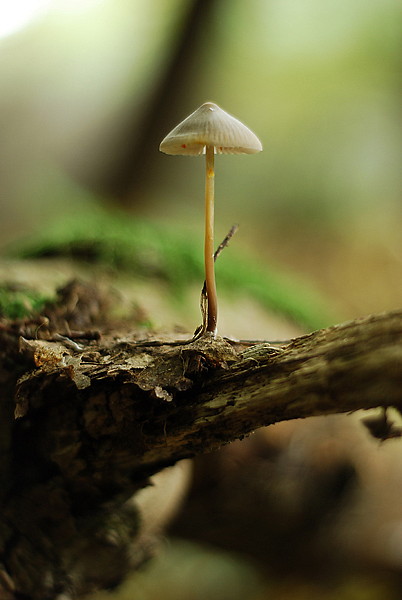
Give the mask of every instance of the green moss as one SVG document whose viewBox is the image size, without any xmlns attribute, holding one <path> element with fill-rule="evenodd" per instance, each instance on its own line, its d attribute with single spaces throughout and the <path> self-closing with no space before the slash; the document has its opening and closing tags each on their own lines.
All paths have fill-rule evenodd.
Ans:
<svg viewBox="0 0 402 600">
<path fill-rule="evenodd" d="M 204 274 L 201 244 L 194 242 L 190 236 L 143 220 L 131 219 L 127 216 L 98 209 L 72 219 L 67 219 L 55 224 L 24 244 L 20 244 L 13 254 L 21 258 L 52 256 L 67 256 L 104 264 L 109 268 L 128 271 L 137 278 L 155 278 L 169 282 L 172 296 L 179 299 L 184 297 L 184 292 L 189 284 L 202 282 Z M 222 254 L 217 263 L 217 276 L 220 290 L 229 292 L 233 295 L 249 294 L 258 300 L 265 307 L 288 317 L 309 330 L 320 328 L 335 322 L 322 298 L 303 282 L 295 282 L 293 278 L 270 267 L 256 265 L 252 260 L 239 257 L 232 242 L 231 247 Z"/>
<path fill-rule="evenodd" d="M 39 312 L 43 306 L 49 299 L 49 298 L 40 293 L 33 290 L 22 287 L 17 287 L 6 284 L 0 285 L 0 317 L 12 319 L 20 319 L 28 317 Z"/>
</svg>

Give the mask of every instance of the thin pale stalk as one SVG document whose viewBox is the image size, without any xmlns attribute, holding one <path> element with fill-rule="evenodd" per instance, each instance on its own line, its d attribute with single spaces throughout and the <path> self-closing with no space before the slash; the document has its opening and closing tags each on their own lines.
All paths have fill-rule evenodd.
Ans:
<svg viewBox="0 0 402 600">
<path fill-rule="evenodd" d="M 214 146 L 206 146 L 206 176 L 205 199 L 205 243 L 204 248 L 205 276 L 207 296 L 207 324 L 206 331 L 216 334 L 217 330 L 217 321 L 218 309 L 216 288 L 214 266 Z"/>
</svg>

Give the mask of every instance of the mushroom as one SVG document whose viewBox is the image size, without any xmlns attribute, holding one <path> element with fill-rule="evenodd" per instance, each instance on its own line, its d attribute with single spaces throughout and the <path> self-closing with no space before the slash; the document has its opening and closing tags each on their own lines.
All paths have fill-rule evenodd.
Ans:
<svg viewBox="0 0 402 600">
<path fill-rule="evenodd" d="M 242 153 L 251 154 L 256 153 L 262 150 L 261 142 L 254 133 L 238 120 L 224 111 L 214 103 L 208 102 L 202 105 L 174 128 L 162 141 L 159 148 L 162 152 L 172 155 L 206 155 L 205 215 L 205 240 L 204 249 L 205 275 L 207 298 L 207 318 L 205 331 L 215 336 L 217 332 L 217 321 L 218 309 L 214 267 L 214 154 L 238 154 Z"/>
</svg>

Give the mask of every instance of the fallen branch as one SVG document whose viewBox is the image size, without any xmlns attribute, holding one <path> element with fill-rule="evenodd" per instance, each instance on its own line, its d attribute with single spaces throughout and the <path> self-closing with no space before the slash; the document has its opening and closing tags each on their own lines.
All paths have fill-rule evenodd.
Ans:
<svg viewBox="0 0 402 600">
<path fill-rule="evenodd" d="M 386 406 L 402 407 L 402 312 L 396 312 L 363 318 L 298 338 L 284 348 L 273 348 L 267 343 L 258 344 L 247 349 L 219 338 L 206 337 L 184 346 L 155 348 L 137 347 L 134 340 L 116 340 L 97 347 L 92 345 L 80 354 L 75 354 L 61 344 L 31 341 L 23 344 L 24 353 L 31 356 L 39 368 L 24 376 L 17 386 L 16 416 L 34 418 L 35 409 L 41 408 L 41 420 L 43 424 L 43 408 L 54 410 L 48 399 L 53 397 L 64 398 L 69 405 L 79 404 L 79 416 L 86 423 L 87 433 L 97 439 L 117 436 L 125 441 L 124 459 L 112 445 L 107 458 L 103 451 L 103 459 L 117 464 L 123 462 L 132 468 L 153 473 L 163 465 L 211 449 L 242 436 L 259 427 L 284 420 Z M 66 451 L 58 438 L 58 426 L 49 422 L 48 443 L 64 456 Z M 95 455 L 93 465 L 98 471 L 100 466 Z M 101 418 L 102 410 L 108 418 Z"/>
<path fill-rule="evenodd" d="M 4 425 L 4 464 L 2 468 L 3 525 L 0 530 L 4 552 L 4 578 L 31 598 L 55 598 L 58 590 L 80 592 L 91 589 L 84 566 L 94 533 L 105 527 L 105 514 L 121 514 L 126 500 L 154 473 L 178 460 L 215 449 L 260 427 L 284 420 L 373 408 L 393 406 L 402 411 L 402 310 L 363 318 L 297 338 L 285 347 L 275 348 L 264 342 L 250 347 L 207 335 L 184 346 L 138 346 L 134 337 L 107 337 L 100 341 L 91 340 L 78 352 L 71 343 L 21 339 L 19 356 L 14 352 L 11 332 L 7 331 L 8 357 L 15 364 L 4 383 L 1 412 Z M 103 570 L 99 568 L 92 584 L 98 586 L 105 584 Z M 82 566 L 81 578 L 71 576 L 79 561 Z M 125 518 L 125 526 L 136 530 L 135 521 Z M 32 561 L 32 570 L 22 568 L 23 561 Z M 120 568 L 115 576 L 117 581 L 123 575 Z M 125 552 L 132 543 L 126 540 Z M 128 560 L 123 572 L 131 567 Z"/>
</svg>

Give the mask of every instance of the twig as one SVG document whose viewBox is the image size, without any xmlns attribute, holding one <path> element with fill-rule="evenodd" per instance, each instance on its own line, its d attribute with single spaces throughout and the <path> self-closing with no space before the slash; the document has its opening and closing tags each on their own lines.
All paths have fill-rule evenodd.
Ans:
<svg viewBox="0 0 402 600">
<path fill-rule="evenodd" d="M 206 281 L 204 281 L 200 299 L 200 308 L 202 316 L 202 324 L 198 326 L 193 335 L 192 338 L 185 340 L 168 341 L 154 340 L 149 341 L 145 340 L 140 340 L 135 344 L 138 346 L 152 347 L 165 346 L 163 345 L 171 346 L 186 345 L 192 343 L 200 338 L 200 337 L 206 333 L 208 316 L 207 311 L 208 301 L 207 303 Z M 228 233 L 219 245 L 214 253 L 214 260 L 215 262 L 225 247 L 227 247 L 230 241 L 239 228 L 239 224 L 234 224 L 231 228 Z"/>
<path fill-rule="evenodd" d="M 200 308 L 202 316 L 202 325 L 198 327 L 194 335 L 197 339 L 204 334 L 207 328 L 208 316 L 208 302 L 206 282 L 205 280 L 203 286 L 201 293 L 200 300 Z M 234 224 L 228 233 L 223 240 L 219 245 L 214 253 L 214 262 L 215 262 L 223 250 L 223 249 L 227 247 L 230 241 L 233 236 L 237 231 L 239 227 L 239 224 Z"/>
</svg>

